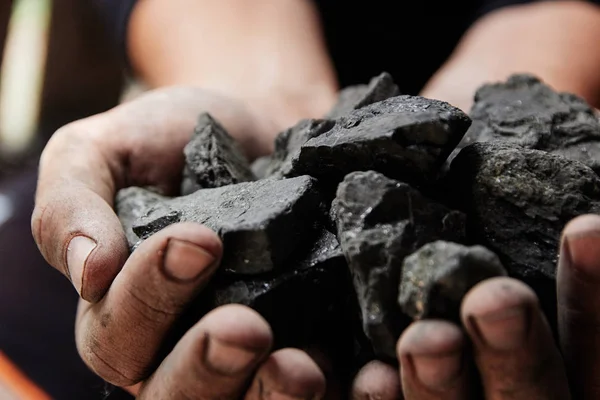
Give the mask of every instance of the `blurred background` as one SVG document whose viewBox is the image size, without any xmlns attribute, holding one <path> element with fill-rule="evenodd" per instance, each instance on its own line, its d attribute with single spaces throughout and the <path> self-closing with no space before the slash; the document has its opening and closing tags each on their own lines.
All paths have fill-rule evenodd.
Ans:
<svg viewBox="0 0 600 400">
<path fill-rule="evenodd" d="M 32 238 L 30 224 L 35 189 L 37 162 L 45 143 L 56 130 L 68 122 L 107 110 L 135 91 L 136 86 L 126 81 L 127 74 L 97 10 L 93 8 L 93 2 L 77 0 L 0 0 L 0 344 L 0 400 L 46 400 L 53 398 L 97 400 L 117 399 L 126 394 L 110 388 L 87 369 L 76 352 L 73 331 L 77 295 L 68 281 L 44 262 Z"/>
<path fill-rule="evenodd" d="M 122 66 L 98 13 L 89 2 L 77 0 L 5 0 L 0 2 L 0 42 L 3 46 L 0 50 L 2 65 L 0 79 L 0 180 L 17 173 L 35 163 L 43 146 L 53 132 L 67 122 L 103 111 L 116 105 L 121 97 L 137 92 L 137 85 L 127 83 Z"/>
</svg>

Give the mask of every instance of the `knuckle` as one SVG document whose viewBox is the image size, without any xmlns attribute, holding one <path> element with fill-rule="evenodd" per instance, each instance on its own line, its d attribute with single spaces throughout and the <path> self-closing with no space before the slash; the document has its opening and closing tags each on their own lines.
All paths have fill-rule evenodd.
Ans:
<svg viewBox="0 0 600 400">
<path fill-rule="evenodd" d="M 48 164 L 48 160 L 52 159 L 65 151 L 75 147 L 88 144 L 91 145 L 104 137 L 105 130 L 98 124 L 88 118 L 72 122 L 56 130 L 49 140 L 41 154 L 40 159 L 40 168 L 44 168 Z"/>
<path fill-rule="evenodd" d="M 44 149 L 41 154 L 40 159 L 40 165 L 42 169 L 47 163 L 47 159 L 52 157 L 56 150 L 62 148 L 65 144 L 72 143 L 72 141 L 76 139 L 76 135 L 77 127 L 76 123 L 71 123 L 60 128 L 52 135 Z"/>
</svg>

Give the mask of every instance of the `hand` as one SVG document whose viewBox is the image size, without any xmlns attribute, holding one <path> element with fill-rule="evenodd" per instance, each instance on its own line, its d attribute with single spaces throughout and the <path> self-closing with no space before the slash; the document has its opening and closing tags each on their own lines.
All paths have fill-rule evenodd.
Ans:
<svg viewBox="0 0 600 400">
<path fill-rule="evenodd" d="M 596 399 L 600 397 L 600 388 L 597 382 L 600 371 L 600 216 L 589 215 L 576 218 L 564 229 L 557 275 L 558 284 L 558 314 L 560 345 L 564 359 L 554 342 L 550 330 L 533 291 L 521 282 L 510 278 L 495 278 L 480 283 L 467 294 L 462 305 L 462 321 L 467 337 L 458 326 L 444 321 L 426 320 L 413 323 L 403 334 L 398 343 L 398 355 L 401 365 L 400 374 L 390 366 L 377 362 L 366 365 L 354 381 L 353 398 L 397 399 L 403 396 L 405 400 L 464 399 L 471 398 L 468 390 L 473 387 L 476 377 L 468 367 L 472 357 L 480 376 L 486 400 L 571 399 L 567 376 L 574 399 Z"/>
<path fill-rule="evenodd" d="M 232 134 L 249 145 L 266 124 L 241 103 L 192 88 L 176 88 L 157 91 L 107 112 L 69 125 L 57 132 L 45 149 L 40 162 L 40 172 L 32 223 L 33 235 L 46 260 L 69 278 L 81 296 L 76 325 L 76 342 L 82 358 L 101 377 L 118 386 L 138 385 L 140 399 L 238 398 L 249 387 L 246 398 L 258 398 L 260 393 L 278 392 L 294 397 L 322 397 L 325 379 L 318 367 L 305 353 L 289 348 L 269 355 L 272 338 L 270 328 L 262 318 L 248 308 L 237 306 L 224 307 L 211 312 L 190 329 L 158 367 L 156 361 L 167 334 L 188 303 L 198 294 L 218 265 L 222 251 L 220 239 L 206 227 L 189 223 L 171 225 L 148 239 L 130 256 L 122 227 L 112 208 L 114 195 L 118 189 L 131 185 L 152 185 L 167 193 L 175 193 L 183 164 L 182 149 L 189 139 L 199 112 L 208 111 L 221 121 Z"/>
</svg>

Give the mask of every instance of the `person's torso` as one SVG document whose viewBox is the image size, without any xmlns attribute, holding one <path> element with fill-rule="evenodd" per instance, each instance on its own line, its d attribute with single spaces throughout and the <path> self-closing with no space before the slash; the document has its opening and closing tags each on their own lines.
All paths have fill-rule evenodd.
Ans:
<svg viewBox="0 0 600 400">
<path fill-rule="evenodd" d="M 402 92 L 408 94 L 417 94 L 426 82 L 448 57 L 463 34 L 473 21 L 479 8 L 480 1 L 472 0 L 450 1 L 424 0 L 411 2 L 407 1 L 377 0 L 341 2 L 337 0 L 315 0 L 321 15 L 324 30 L 330 52 L 337 70 L 341 86 L 368 82 L 370 78 L 384 71 L 391 73 L 399 85 Z"/>
</svg>

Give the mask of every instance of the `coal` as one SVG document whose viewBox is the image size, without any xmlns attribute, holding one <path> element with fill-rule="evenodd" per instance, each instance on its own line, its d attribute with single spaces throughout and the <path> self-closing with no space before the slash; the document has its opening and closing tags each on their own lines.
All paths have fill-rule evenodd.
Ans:
<svg viewBox="0 0 600 400">
<path fill-rule="evenodd" d="M 301 121 L 289 129 L 281 133 L 276 137 L 274 153 L 271 157 L 270 162 L 264 174 L 266 177 L 281 178 L 288 176 L 293 169 L 293 164 L 297 158 L 301 148 L 307 141 L 322 134 L 332 128 L 335 123 L 330 120 L 308 119 Z"/>
<path fill-rule="evenodd" d="M 390 98 L 399 94 L 399 90 L 390 74 L 384 72 L 378 76 L 373 78 L 368 85 L 358 85 L 345 88 L 340 92 L 338 101 L 325 119 L 308 119 L 302 120 L 292 127 L 280 133 L 276 138 L 274 153 L 270 156 L 262 158 L 253 164 L 253 168 L 262 177 L 284 178 L 293 175 L 293 169 L 301 148 L 307 141 L 328 131 L 335 125 L 335 119 L 343 117 L 350 112 L 371 104 Z"/>
<path fill-rule="evenodd" d="M 115 200 L 115 207 L 124 230 L 131 250 L 137 247 L 141 240 L 139 236 L 131 229 L 139 218 L 143 217 L 144 213 L 152 207 L 165 201 L 168 198 L 148 189 L 143 189 L 134 187 L 130 187 L 119 191 Z"/>
<path fill-rule="evenodd" d="M 393 78 L 388 72 L 384 72 L 379 75 L 371 79 L 368 85 L 358 85 L 347 87 L 340 91 L 338 100 L 331 111 L 327 114 L 327 118 L 334 119 L 344 116 L 352 111 L 383 100 L 400 95 L 400 91 L 398 87 L 394 82 Z"/>
<path fill-rule="evenodd" d="M 186 195 L 203 188 L 214 188 L 254 180 L 255 178 L 245 157 L 238 148 L 234 140 L 221 125 L 207 113 L 203 113 L 199 118 L 191 141 L 185 146 L 184 151 L 186 163 L 183 173 L 183 177 L 181 189 L 181 194 Z"/>
<path fill-rule="evenodd" d="M 293 127 L 279 134 L 275 142 L 275 149 L 264 177 L 282 179 L 305 175 L 313 176 L 331 187 L 340 182 L 346 174 L 355 171 L 375 170 L 419 186 L 434 178 L 449 155 L 460 141 L 470 125 L 470 118 L 460 110 L 444 102 L 413 96 L 395 96 L 376 102 L 370 102 L 396 92 L 388 87 L 393 84 L 385 74 L 373 79 L 364 98 L 351 106 L 345 106 L 350 112 L 344 116 L 332 111 L 329 119 L 303 120 Z"/>
<path fill-rule="evenodd" d="M 221 268 L 227 271 L 242 274 L 254 274 L 285 267 L 288 257 L 299 247 L 310 240 L 320 205 L 320 199 L 313 178 L 305 176 L 286 180 L 264 180 L 236 184 L 219 188 L 199 190 L 189 195 L 164 200 L 145 210 L 143 214 L 130 228 L 141 239 L 145 239 L 154 233 L 175 222 L 194 222 L 203 224 L 217 232 L 223 240 L 224 252 Z M 129 195 L 120 197 L 125 201 L 145 196 L 145 189 L 137 188 L 128 188 Z M 120 203 L 119 208 L 123 210 L 130 208 Z M 128 221 L 133 218 L 122 216 L 122 221 Z M 133 191 L 142 192 L 136 196 L 131 195 Z"/>
<path fill-rule="evenodd" d="M 445 102 L 400 94 L 389 73 L 373 78 L 369 84 L 343 89 L 334 108 L 320 119 L 306 119 L 278 134 L 274 153 L 249 165 L 224 128 L 206 113 L 200 117 L 194 135 L 184 152 L 186 160 L 181 196 L 167 197 L 147 188 L 123 188 L 114 201 L 132 251 L 151 235 L 174 223 L 188 221 L 204 224 L 217 232 L 225 243 L 222 266 L 186 312 L 188 326 L 173 330 L 174 341 L 209 311 L 223 304 L 241 303 L 261 313 L 273 328 L 276 347 L 326 348 L 340 367 L 377 358 L 394 362 L 396 341 L 407 325 L 421 318 L 440 318 L 457 322 L 461 300 L 476 283 L 493 276 L 509 275 L 534 286 L 552 327 L 555 303 L 556 261 L 561 230 L 569 220 L 584 213 L 600 213 L 600 179 L 598 175 L 598 118 L 587 104 L 575 96 L 555 92 L 534 77 L 519 74 L 502 83 L 483 86 L 477 93 L 471 117 Z"/>
<path fill-rule="evenodd" d="M 448 156 L 462 138 L 470 124 L 470 120 L 462 111 L 443 102 L 411 96 L 397 96 L 356 110 L 344 117 L 337 119 L 331 129 L 307 141 L 292 160 L 292 168 L 282 175 L 286 177 L 309 175 L 331 184 L 339 183 L 349 172 L 375 170 L 410 183 L 419 185 L 433 179 Z"/>
<path fill-rule="evenodd" d="M 377 356 L 394 358 L 396 342 L 401 332 L 410 321 L 402 313 L 396 302 L 403 259 L 426 243 L 441 239 L 459 242 L 465 240 L 464 230 L 465 216 L 425 197 L 408 185 L 388 178 L 374 171 L 350 173 L 339 186 L 333 205 L 341 246 L 351 271 L 361 313 L 364 332 L 371 341 Z"/>
<path fill-rule="evenodd" d="M 425 245 L 417 251 L 404 259 L 402 270 L 399 292 L 398 303 L 403 312 L 416 320 L 428 318 L 434 318 L 443 319 L 460 323 L 460 308 L 463 297 L 478 283 L 486 279 L 507 275 L 497 255 L 482 246 L 466 246 L 450 242 L 437 241 Z"/>
<path fill-rule="evenodd" d="M 600 177 L 590 168 L 579 162 L 538 150 L 525 149 L 519 146 L 504 143 L 491 142 L 472 144 L 463 149 L 452 163 L 448 179 L 460 205 L 467 214 L 469 237 L 496 252 L 511 275 L 521 279 L 528 278 L 554 280 L 556 276 L 556 264 L 561 231 L 570 220 L 581 214 L 600 213 Z"/>
<path fill-rule="evenodd" d="M 459 148 L 475 142 L 497 141 L 514 143 L 527 148 L 548 151 L 585 164 L 600 173 L 600 123 L 593 109 L 582 99 L 572 94 L 557 92 L 533 76 L 524 74 L 512 75 L 506 82 L 483 85 L 476 93 L 473 106 L 470 113 L 473 123 L 461 143 Z"/>
<path fill-rule="evenodd" d="M 325 230 L 321 230 L 313 246 L 304 254 L 286 271 L 241 279 L 237 277 L 228 277 L 215 282 L 213 289 L 202 304 L 210 305 L 209 309 L 222 305 L 233 303 L 244 304 L 258 311 L 270 323 L 278 347 L 301 346 L 308 340 L 320 340 L 323 331 L 329 331 L 329 335 L 338 332 L 336 341 L 348 336 L 342 329 L 353 329 L 349 324 L 353 322 L 348 314 L 348 305 L 352 300 L 352 294 L 349 273 L 342 251 L 335 235 Z"/>
</svg>

